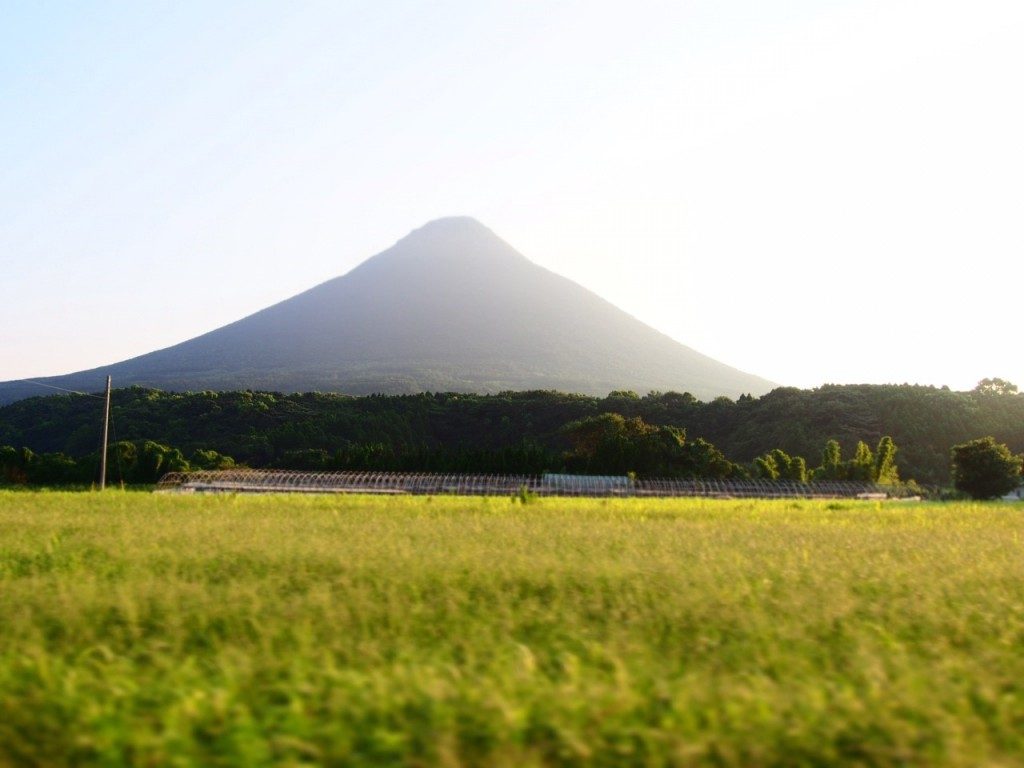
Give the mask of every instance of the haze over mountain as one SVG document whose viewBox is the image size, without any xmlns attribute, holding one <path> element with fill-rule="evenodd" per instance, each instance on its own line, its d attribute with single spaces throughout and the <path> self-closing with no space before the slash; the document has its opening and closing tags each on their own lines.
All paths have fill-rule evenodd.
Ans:
<svg viewBox="0 0 1024 768">
<path fill-rule="evenodd" d="M 616 389 L 688 391 L 701 398 L 765 393 L 772 382 L 729 367 L 674 341 L 573 282 L 530 262 L 479 222 L 462 216 L 432 221 L 348 273 L 231 324 L 179 344 L 115 364 L 66 375 L 37 379 L 53 386 L 88 391 L 101 389 L 105 375 L 112 375 L 116 386 L 142 385 L 167 390 L 216 390 L 329 391 L 356 394 L 432 391 L 493 392 L 504 390 L 553 389 L 602 395 Z M 47 392 L 36 385 L 15 381 L 0 384 L 0 404 Z"/>
</svg>

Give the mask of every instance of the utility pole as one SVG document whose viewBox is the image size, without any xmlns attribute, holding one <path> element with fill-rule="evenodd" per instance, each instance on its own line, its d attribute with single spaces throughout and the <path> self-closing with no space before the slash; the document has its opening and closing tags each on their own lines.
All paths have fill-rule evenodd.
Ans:
<svg viewBox="0 0 1024 768">
<path fill-rule="evenodd" d="M 111 376 L 108 375 L 106 380 L 105 403 L 103 434 L 101 457 L 101 463 L 99 487 L 101 491 L 105 489 L 105 485 L 107 470 L 107 460 L 108 438 L 111 401 Z"/>
</svg>

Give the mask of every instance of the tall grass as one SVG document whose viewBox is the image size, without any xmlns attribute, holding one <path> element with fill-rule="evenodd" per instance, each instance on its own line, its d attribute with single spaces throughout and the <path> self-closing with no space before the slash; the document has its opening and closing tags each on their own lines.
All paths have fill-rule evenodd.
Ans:
<svg viewBox="0 0 1024 768">
<path fill-rule="evenodd" d="M 502 499 L 154 495 L 116 492 L 102 494 L 0 493 L 0 764 L 424 765 L 1024 765 L 1024 511 L 1020 506 L 781 502 L 543 500 L 525 506 Z"/>
</svg>

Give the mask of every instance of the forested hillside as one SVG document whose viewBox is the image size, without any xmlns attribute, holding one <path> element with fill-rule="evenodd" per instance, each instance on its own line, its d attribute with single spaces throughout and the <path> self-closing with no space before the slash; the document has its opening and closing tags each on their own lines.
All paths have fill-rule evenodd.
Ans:
<svg viewBox="0 0 1024 768">
<path fill-rule="evenodd" d="M 1024 451 L 1024 396 L 1005 388 L 986 386 L 969 393 L 920 386 L 832 385 L 808 391 L 781 387 L 760 398 L 746 396 L 702 402 L 687 394 L 618 392 L 603 398 L 553 392 L 520 392 L 491 395 L 437 394 L 353 397 L 313 393 L 288 395 L 252 392 L 171 393 L 139 388 L 116 390 L 113 396 L 114 439 L 158 442 L 191 455 L 197 450 L 212 450 L 253 466 L 302 467 L 365 467 L 463 471 L 540 471 L 557 468 L 570 446 L 567 423 L 609 412 L 642 419 L 649 424 L 683 428 L 688 439 L 705 438 L 733 462 L 749 462 L 775 448 L 807 459 L 808 467 L 818 466 L 826 441 L 836 439 L 848 458 L 861 440 L 873 447 L 883 435 L 890 435 L 898 447 L 900 477 L 940 485 L 949 481 L 949 452 L 954 443 L 989 434 L 1016 452 Z M 28 399 L 0 408 L 0 444 L 79 457 L 97 451 L 102 408 L 100 400 L 73 394 Z"/>
</svg>

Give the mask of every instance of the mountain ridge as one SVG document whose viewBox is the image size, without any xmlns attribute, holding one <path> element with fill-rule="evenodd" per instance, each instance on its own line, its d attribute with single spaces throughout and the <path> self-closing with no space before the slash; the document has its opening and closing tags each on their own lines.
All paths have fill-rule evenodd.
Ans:
<svg viewBox="0 0 1024 768">
<path fill-rule="evenodd" d="M 344 274 L 200 336 L 120 362 L 70 374 L 38 378 L 46 385 L 95 391 L 110 374 L 119 386 L 138 385 L 177 391 L 244 389 L 397 394 L 424 391 L 487 392 L 546 389 L 602 394 L 618 389 L 689 391 L 700 397 L 766 393 L 774 384 L 737 370 L 678 343 L 569 279 L 533 263 L 471 217 L 449 217 L 429 222 Z M 36 386 L 16 382 L 0 383 L 0 404 L 41 393 Z"/>
</svg>

